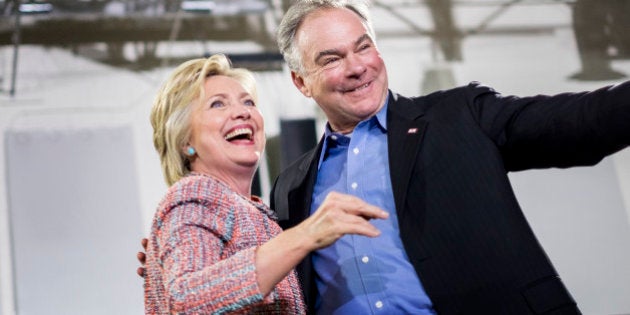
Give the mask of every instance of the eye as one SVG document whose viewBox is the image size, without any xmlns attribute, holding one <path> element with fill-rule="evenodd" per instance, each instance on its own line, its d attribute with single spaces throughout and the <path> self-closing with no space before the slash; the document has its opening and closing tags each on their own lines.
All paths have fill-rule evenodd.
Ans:
<svg viewBox="0 0 630 315">
<path fill-rule="evenodd" d="M 359 47 L 360 52 L 361 51 L 363 51 L 368 49 L 371 48 L 371 44 L 367 43 L 363 44 Z"/>
<path fill-rule="evenodd" d="M 255 107 L 256 105 L 254 101 L 250 99 L 248 99 L 244 101 L 244 105 L 249 106 Z"/>
<path fill-rule="evenodd" d="M 324 60 L 324 64 L 326 65 L 334 62 L 339 59 L 335 57 L 336 58 L 328 58 Z"/>
<path fill-rule="evenodd" d="M 339 65 L 341 59 L 338 57 L 329 57 L 331 58 L 327 58 L 322 61 L 322 66 L 327 69 L 335 67 L 338 65 Z"/>
<path fill-rule="evenodd" d="M 218 100 L 216 101 L 211 102 L 210 107 L 211 108 L 218 108 L 223 107 L 225 106 L 223 102 Z"/>
</svg>

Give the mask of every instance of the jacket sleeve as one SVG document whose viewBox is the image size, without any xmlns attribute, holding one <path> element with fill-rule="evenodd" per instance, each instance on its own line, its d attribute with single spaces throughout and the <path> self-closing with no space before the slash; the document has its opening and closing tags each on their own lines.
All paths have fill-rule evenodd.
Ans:
<svg viewBox="0 0 630 315">
<path fill-rule="evenodd" d="M 278 185 L 278 180 L 280 176 L 275 179 L 275 180 L 270 193 L 270 198 L 269 202 L 270 208 L 274 210 L 278 216 L 278 217 L 280 221 L 285 220 L 288 218 L 288 210 L 283 208 L 285 207 L 281 207 L 282 203 L 279 196 L 276 196 L 276 194 L 279 190 Z"/>
<path fill-rule="evenodd" d="M 215 203 L 210 205 L 192 201 L 176 205 L 164 214 L 162 224 L 157 233 L 160 246 L 159 257 L 164 271 L 163 280 L 171 311 L 180 314 L 205 314 L 238 310 L 262 301 L 264 297 L 260 293 L 256 279 L 255 260 L 255 251 L 258 245 L 253 242 L 236 253 L 226 258 L 224 252 L 224 244 L 234 237 L 239 237 L 234 217 L 230 217 L 233 213 L 227 204 Z"/>
<path fill-rule="evenodd" d="M 465 90 L 468 106 L 474 118 L 488 136 L 496 143 L 502 154 L 507 170 L 512 171 L 535 168 L 583 166 L 596 164 L 605 157 L 630 145 L 630 81 L 615 85 L 604 87 L 590 92 L 566 93 L 555 95 L 539 95 L 527 97 L 503 96 L 490 88 L 482 86 L 477 83 L 471 83 Z"/>
</svg>

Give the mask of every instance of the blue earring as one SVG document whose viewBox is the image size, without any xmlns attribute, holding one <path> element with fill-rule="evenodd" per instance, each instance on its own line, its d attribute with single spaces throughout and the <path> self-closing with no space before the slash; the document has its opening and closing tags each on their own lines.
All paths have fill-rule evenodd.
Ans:
<svg viewBox="0 0 630 315">
<path fill-rule="evenodd" d="M 196 152 L 194 148 L 191 146 L 189 146 L 187 150 L 187 152 L 189 156 L 193 156 Z"/>
</svg>

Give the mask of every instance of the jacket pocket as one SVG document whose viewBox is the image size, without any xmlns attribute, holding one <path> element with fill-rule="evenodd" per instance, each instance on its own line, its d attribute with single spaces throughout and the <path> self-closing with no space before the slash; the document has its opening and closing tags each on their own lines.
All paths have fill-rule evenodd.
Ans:
<svg viewBox="0 0 630 315">
<path fill-rule="evenodd" d="M 522 294 L 529 306 L 535 314 L 544 314 L 553 310 L 567 306 L 571 306 L 575 307 L 576 303 L 558 276 L 550 276 L 536 281 L 527 286 L 522 290 Z"/>
</svg>

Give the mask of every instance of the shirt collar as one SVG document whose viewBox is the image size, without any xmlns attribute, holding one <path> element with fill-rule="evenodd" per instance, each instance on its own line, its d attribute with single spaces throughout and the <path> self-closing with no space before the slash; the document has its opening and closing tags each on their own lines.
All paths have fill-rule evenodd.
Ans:
<svg viewBox="0 0 630 315">
<path fill-rule="evenodd" d="M 387 131 L 387 111 L 389 99 L 389 92 L 386 98 L 384 105 L 375 116 L 380 127 L 385 131 Z"/>
<path fill-rule="evenodd" d="M 387 111 L 389 100 L 389 92 L 387 97 L 383 106 L 375 115 L 365 120 L 370 120 L 376 118 L 376 121 L 381 128 L 385 131 L 387 130 Z M 329 122 L 327 122 L 324 133 L 325 138 L 327 139 L 334 134 L 339 136 L 339 133 L 334 132 L 331 128 Z M 352 133 L 344 135 L 351 138 Z"/>
<path fill-rule="evenodd" d="M 319 167 L 327 154 L 328 149 L 331 145 L 330 141 L 335 141 L 336 143 L 347 146 L 349 144 L 352 133 L 346 134 L 342 134 L 332 131 L 329 122 L 327 122 L 324 133 L 324 141 L 321 155 L 319 160 L 318 167 Z M 385 102 L 381 109 L 373 116 L 364 121 L 374 120 L 377 125 L 385 132 L 387 131 L 387 111 L 389 100 L 389 91 L 387 96 Z"/>
</svg>

